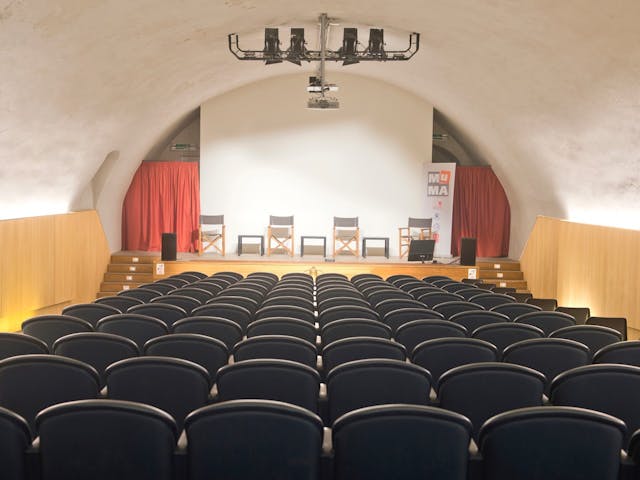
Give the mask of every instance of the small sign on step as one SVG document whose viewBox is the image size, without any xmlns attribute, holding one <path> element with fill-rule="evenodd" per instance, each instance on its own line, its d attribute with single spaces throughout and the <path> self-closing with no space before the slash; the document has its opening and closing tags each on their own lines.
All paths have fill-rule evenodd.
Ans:
<svg viewBox="0 0 640 480">
<path fill-rule="evenodd" d="M 129 290 L 130 288 L 130 286 L 128 285 L 123 285 L 122 288 L 122 290 Z"/>
<path fill-rule="evenodd" d="M 135 266 L 130 266 L 129 269 L 129 271 L 134 272 L 135 272 L 137 267 Z"/>
<path fill-rule="evenodd" d="M 501 269 L 501 264 L 494 264 L 493 267 L 495 269 Z"/>
<path fill-rule="evenodd" d="M 165 273 L 165 264 L 163 263 L 156 263 L 155 274 L 158 275 L 164 275 Z"/>
<path fill-rule="evenodd" d="M 504 288 L 508 287 L 507 286 L 507 283 L 505 282 L 500 282 L 499 285 L 499 287 Z"/>
<path fill-rule="evenodd" d="M 125 276 L 126 281 L 133 281 L 133 276 L 131 275 L 126 275 L 126 278 Z"/>
<path fill-rule="evenodd" d="M 469 268 L 467 272 L 467 278 L 470 279 L 477 279 L 477 269 L 475 268 Z"/>
<path fill-rule="evenodd" d="M 497 273 L 497 278 L 501 278 L 500 279 L 504 277 L 504 274 L 502 272 L 498 272 L 500 273 Z"/>
<path fill-rule="evenodd" d="M 139 257 L 132 257 L 132 263 L 138 263 L 139 261 Z"/>
</svg>

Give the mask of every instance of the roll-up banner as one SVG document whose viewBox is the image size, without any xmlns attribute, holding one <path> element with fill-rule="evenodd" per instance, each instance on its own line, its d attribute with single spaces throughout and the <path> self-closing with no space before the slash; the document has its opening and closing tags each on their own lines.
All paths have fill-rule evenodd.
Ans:
<svg viewBox="0 0 640 480">
<path fill-rule="evenodd" d="M 430 163 L 425 165 L 425 177 L 427 197 L 427 217 L 432 217 L 432 238 L 436 239 L 434 257 L 451 257 L 451 243 L 452 223 L 454 188 L 456 163 Z"/>
</svg>

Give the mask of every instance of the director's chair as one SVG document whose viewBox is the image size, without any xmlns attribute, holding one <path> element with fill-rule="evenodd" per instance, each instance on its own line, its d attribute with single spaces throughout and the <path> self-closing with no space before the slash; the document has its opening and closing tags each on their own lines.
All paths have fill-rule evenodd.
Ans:
<svg viewBox="0 0 640 480">
<path fill-rule="evenodd" d="M 294 254 L 294 216 L 284 216 L 284 217 L 270 215 L 270 223 L 268 227 L 267 240 L 267 255 L 269 256 L 272 250 L 281 249 L 292 257 Z M 275 242 L 275 245 L 271 242 Z"/>
<path fill-rule="evenodd" d="M 333 239 L 333 252 L 334 258 L 336 254 L 345 253 L 349 253 L 358 257 L 360 253 L 359 241 L 360 233 L 358 223 L 358 217 L 334 217 Z"/>
</svg>

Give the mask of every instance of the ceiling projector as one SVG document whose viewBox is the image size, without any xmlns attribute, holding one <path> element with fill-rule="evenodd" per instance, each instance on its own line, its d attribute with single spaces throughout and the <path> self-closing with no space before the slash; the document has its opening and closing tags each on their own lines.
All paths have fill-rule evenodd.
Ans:
<svg viewBox="0 0 640 480">
<path fill-rule="evenodd" d="M 334 97 L 320 96 L 318 97 L 313 97 L 308 100 L 307 107 L 308 109 L 319 110 L 327 110 L 338 109 L 340 105 L 338 99 Z"/>
</svg>

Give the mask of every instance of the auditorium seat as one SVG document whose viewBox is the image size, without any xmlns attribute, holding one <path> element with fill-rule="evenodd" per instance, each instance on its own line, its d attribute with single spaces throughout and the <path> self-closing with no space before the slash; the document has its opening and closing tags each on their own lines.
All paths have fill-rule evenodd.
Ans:
<svg viewBox="0 0 640 480">
<path fill-rule="evenodd" d="M 312 311 L 314 310 L 314 306 L 313 302 L 305 298 L 297 296 L 276 296 L 272 297 L 268 297 L 261 303 L 260 307 L 264 308 L 265 307 L 276 306 L 283 307 L 290 306 L 294 306 L 302 308 L 306 310 Z"/>
<path fill-rule="evenodd" d="M 332 432 L 335 455 L 334 480 L 386 480 L 393 479 L 466 480 L 471 426 L 469 420 L 461 415 L 433 407 L 413 405 L 383 405 L 359 409 L 340 417 L 333 425 Z"/>
<path fill-rule="evenodd" d="M 459 291 L 464 290 L 468 290 L 469 286 L 470 285 L 459 282 L 451 282 L 441 286 L 441 288 L 445 291 L 452 293 L 456 293 Z"/>
<path fill-rule="evenodd" d="M 572 340 L 557 338 L 536 338 L 517 342 L 504 349 L 502 361 L 525 366 L 543 373 L 547 379 L 544 393 L 548 394 L 551 382 L 558 375 L 573 368 L 590 364 L 591 360 L 591 353 L 586 345 Z"/>
<path fill-rule="evenodd" d="M 526 300 L 526 304 L 527 303 L 538 306 L 544 311 L 555 311 L 557 307 L 557 300 L 550 298 L 537 298 L 533 297 Z"/>
<path fill-rule="evenodd" d="M 311 284 L 313 284 L 313 278 L 310 274 L 299 272 L 288 272 L 290 273 L 283 274 L 280 279 L 281 282 L 286 280 L 293 279 L 302 280 Z"/>
<path fill-rule="evenodd" d="M 400 344 L 387 339 L 372 337 L 353 337 L 335 341 L 325 346 L 322 351 L 323 365 L 324 371 L 328 373 L 337 366 L 347 362 L 363 359 L 383 358 L 404 361 L 406 358 L 406 349 Z"/>
<path fill-rule="evenodd" d="M 585 321 L 586 325 L 596 325 L 603 326 L 614 329 L 620 333 L 622 337 L 622 340 L 627 340 L 627 322 L 626 318 L 622 317 L 606 317 L 592 316 Z"/>
<path fill-rule="evenodd" d="M 8 358 L 0 361 L 0 406 L 10 409 L 21 416 L 33 427 L 36 414 L 44 408 L 54 404 L 75 400 L 97 398 L 99 391 L 99 376 L 94 368 L 82 362 L 64 357 L 52 355 L 24 355 Z"/>
<path fill-rule="evenodd" d="M 318 480 L 320 475 L 320 459 L 323 435 L 323 426 L 319 417 L 303 408 L 281 402 L 265 400 L 235 400 L 208 406 L 191 413 L 185 421 L 185 430 L 189 448 L 188 463 L 189 480 L 208 480 L 215 478 L 234 480 L 253 479 L 291 479 Z"/>
<path fill-rule="evenodd" d="M 41 480 L 61 480 L 80 479 L 103 480 L 174 480 L 173 454 L 178 436 L 176 424 L 168 414 L 156 408 L 137 403 L 111 400 L 80 400 L 50 407 L 38 414 L 36 421 L 39 440 L 40 465 L 42 473 Z"/>
<path fill-rule="evenodd" d="M 126 312 L 130 307 L 141 304 L 146 303 L 141 300 L 133 297 L 129 297 L 120 295 L 113 296 L 108 296 L 99 298 L 94 301 L 94 303 L 105 304 L 116 308 L 122 312 Z"/>
<path fill-rule="evenodd" d="M 471 334 L 475 329 L 484 325 L 490 325 L 496 323 L 510 322 L 511 319 L 501 313 L 493 312 L 486 310 L 471 310 L 473 311 L 457 313 L 449 318 L 452 322 L 463 326 Z"/>
<path fill-rule="evenodd" d="M 270 288 L 258 282 L 242 282 L 229 287 L 219 294 L 219 296 L 225 296 L 242 297 L 250 299 L 254 301 L 256 305 L 260 304 L 268 293 Z"/>
<path fill-rule="evenodd" d="M 30 318 L 22 322 L 22 332 L 27 335 L 34 337 L 46 343 L 49 349 L 51 349 L 55 341 L 59 338 L 72 333 L 89 332 L 94 330 L 92 324 L 84 320 L 66 315 L 45 315 Z"/>
<path fill-rule="evenodd" d="M 85 332 L 72 334 L 59 338 L 54 344 L 52 348 L 52 353 L 77 360 L 85 363 L 91 366 L 98 372 L 100 379 L 100 385 L 104 386 L 104 373 L 107 366 L 117 361 L 125 359 L 139 356 L 140 352 L 138 346 L 134 341 L 127 338 L 109 333 L 95 332 Z"/>
<path fill-rule="evenodd" d="M 508 295 L 503 294 L 485 293 L 481 293 L 477 295 L 470 298 L 469 301 L 482 305 L 485 309 L 489 310 L 494 307 L 500 305 L 508 303 L 515 303 L 515 299 Z"/>
<path fill-rule="evenodd" d="M 501 412 L 527 407 L 542 406 L 544 387 L 546 379 L 543 374 L 535 370 L 520 365 L 492 362 L 486 362 L 460 366 L 449 370 L 441 375 L 438 382 L 438 396 L 439 406 L 445 409 L 459 413 L 467 417 L 472 422 L 475 439 L 482 424 L 491 417 Z"/>
<path fill-rule="evenodd" d="M 106 369 L 107 398 L 143 403 L 154 406 L 170 414 L 180 429 L 187 414 L 196 409 L 206 405 L 209 401 L 209 394 L 211 386 L 211 380 L 206 369 L 198 364 L 183 359 L 151 356 L 145 356 L 123 360 L 112 364 Z"/>
<path fill-rule="evenodd" d="M 234 362 L 255 359 L 280 359 L 298 362 L 316 369 L 317 361 L 317 351 L 314 344 L 298 338 L 281 335 L 264 335 L 245 339 L 235 345 L 233 349 Z"/>
<path fill-rule="evenodd" d="M 327 288 L 319 287 L 316 292 L 316 301 L 321 302 L 329 298 L 342 297 L 347 297 L 359 299 L 364 299 L 363 294 L 354 287 L 349 284 L 345 284 L 345 286 L 328 286 Z"/>
<path fill-rule="evenodd" d="M 586 345 L 590 348 L 592 355 L 604 346 L 618 342 L 622 340 L 622 335 L 617 331 L 607 327 L 592 325 L 577 325 L 559 329 L 551 333 L 549 337 L 560 338 L 565 338 L 577 341 Z"/>
<path fill-rule="evenodd" d="M 152 338 L 168 334 L 169 330 L 165 322 L 154 317 L 130 313 L 123 314 L 106 317 L 99 321 L 96 327 L 97 331 L 121 336 L 133 340 L 141 350 L 146 342 Z"/>
<path fill-rule="evenodd" d="M 423 310 L 427 309 L 423 303 L 413 299 L 405 298 L 407 299 L 389 299 L 378 302 L 373 307 L 378 313 L 382 319 L 388 313 L 399 309 L 410 308 L 415 308 Z"/>
<path fill-rule="evenodd" d="M 315 413 L 319 412 L 319 404 L 320 376 L 315 369 L 294 361 L 271 359 L 256 359 L 254 360 L 247 360 L 228 365 L 220 369 L 217 380 L 218 401 L 223 401 L 243 399 L 257 399 L 274 400 L 284 402 L 305 408 Z"/>
<path fill-rule="evenodd" d="M 433 292 L 422 295 L 418 299 L 420 302 L 425 304 L 428 308 L 432 308 L 439 304 L 447 302 L 456 301 L 465 301 L 464 297 L 454 293 L 444 292 Z"/>
<path fill-rule="evenodd" d="M 166 323 L 169 328 L 170 326 L 178 320 L 188 316 L 186 310 L 177 306 L 163 303 L 148 303 L 143 305 L 138 305 L 130 308 L 126 313 L 131 313 L 149 316 L 156 318 Z"/>
<path fill-rule="evenodd" d="M 617 480 L 620 466 L 620 455 L 626 428 L 621 420 L 594 411 L 565 407 L 533 407 L 500 414 L 490 419 L 482 426 L 479 436 L 479 449 L 482 456 L 484 478 L 488 480 Z"/>
<path fill-rule="evenodd" d="M 141 288 L 152 291 L 158 292 L 162 295 L 165 295 L 177 289 L 173 284 L 164 283 L 160 280 L 155 282 L 142 284 L 137 288 L 133 290 L 138 290 Z M 122 292 L 118 294 L 120 296 Z"/>
<path fill-rule="evenodd" d="M 25 453 L 31 442 L 32 438 L 32 434 L 28 424 L 22 417 L 7 409 L 0 407 L 0 451 L 0 463 L 2 471 L 1 476 L 3 480 L 25 480 L 27 477 L 27 470 L 24 459 Z"/>
<path fill-rule="evenodd" d="M 319 313 L 321 313 L 326 310 L 333 307 L 358 306 L 366 308 L 371 308 L 371 305 L 365 300 L 361 298 L 349 297 L 330 297 L 318 302 L 317 309 Z"/>
<path fill-rule="evenodd" d="M 571 316 L 564 313 L 553 311 L 535 311 L 537 312 L 528 313 L 518 316 L 515 320 L 515 322 L 534 326 L 540 328 L 544 333 L 546 337 L 553 332 L 562 328 L 575 325 L 575 319 Z"/>
<path fill-rule="evenodd" d="M 44 341 L 26 334 L 18 333 L 0 332 L 0 360 L 11 357 L 20 355 L 37 354 L 48 354 L 49 350 L 47 345 Z"/>
<path fill-rule="evenodd" d="M 417 300 L 424 294 L 437 292 L 441 293 L 445 291 L 437 287 L 429 286 L 423 284 L 422 286 L 414 288 L 408 292 L 411 296 Z"/>
<path fill-rule="evenodd" d="M 572 316 L 576 319 L 576 324 L 585 324 L 587 320 L 590 316 L 590 309 L 586 307 L 568 307 L 558 306 L 556 311 L 568 314 Z"/>
<path fill-rule="evenodd" d="M 276 274 L 268 272 L 253 272 L 248 274 L 245 280 L 252 279 L 260 279 L 269 282 L 272 286 L 278 282 L 279 278 Z"/>
<path fill-rule="evenodd" d="M 500 313 L 508 316 L 510 320 L 514 320 L 518 317 L 524 314 L 534 312 L 538 312 L 542 310 L 539 306 L 533 305 L 525 303 L 520 303 L 517 302 L 513 303 L 507 303 L 495 306 L 489 310 Z"/>
<path fill-rule="evenodd" d="M 407 282 L 419 281 L 416 277 L 406 274 L 395 274 L 385 278 L 386 282 L 398 287 Z"/>
<path fill-rule="evenodd" d="M 253 316 L 250 311 L 245 308 L 235 305 L 224 303 L 217 303 L 215 304 L 205 304 L 193 310 L 191 316 L 196 317 L 208 316 L 209 317 L 221 317 L 235 322 L 245 331 L 249 323 L 253 320 Z"/>
<path fill-rule="evenodd" d="M 508 346 L 520 341 L 530 339 L 544 337 L 544 332 L 540 329 L 536 327 L 524 324 L 510 323 L 491 324 L 480 327 L 473 331 L 471 336 L 491 343 L 496 346 L 500 357 L 504 349 Z"/>
<path fill-rule="evenodd" d="M 175 278 L 185 280 L 189 283 L 188 284 L 194 283 L 202 279 L 203 278 L 199 275 L 194 274 L 187 272 L 181 272 L 181 273 L 173 275 L 167 278 Z"/>
<path fill-rule="evenodd" d="M 455 283 L 455 280 L 448 278 L 441 278 L 443 279 L 438 279 L 427 281 L 429 282 L 425 281 L 425 282 L 438 287 L 441 288 L 445 285 L 453 283 Z"/>
<path fill-rule="evenodd" d="M 160 280 L 154 283 L 162 283 L 166 284 L 171 285 L 176 288 L 179 288 L 184 287 L 190 284 L 191 283 L 187 280 L 176 277 L 168 277 Z"/>
<path fill-rule="evenodd" d="M 314 299 L 313 290 L 306 287 L 300 286 L 293 284 L 288 283 L 285 285 L 277 286 L 266 295 L 264 299 L 275 299 L 279 297 L 291 297 L 300 298 L 312 303 L 313 303 Z"/>
<path fill-rule="evenodd" d="M 415 298 L 410 294 L 392 287 L 384 286 L 379 286 L 377 287 L 369 287 L 363 292 L 368 302 L 374 307 L 375 307 L 382 302 L 388 300 L 415 300 Z"/>
<path fill-rule="evenodd" d="M 414 348 L 419 344 L 425 341 L 439 338 L 456 337 L 467 337 L 467 330 L 462 326 L 446 320 L 438 319 L 427 319 L 425 320 L 417 320 L 406 323 L 398 327 L 394 335 L 395 341 L 404 345 L 409 355 L 412 353 Z"/>
<path fill-rule="evenodd" d="M 382 280 L 382 277 L 376 274 L 368 273 L 360 273 L 362 274 L 357 274 L 352 277 L 351 277 L 350 281 L 356 285 L 362 281 L 367 280 L 373 279 L 374 280 Z"/>
<path fill-rule="evenodd" d="M 193 362 L 205 368 L 211 378 L 214 382 L 219 369 L 228 363 L 229 356 L 229 352 L 225 344 L 221 341 L 201 334 L 185 333 L 175 333 L 159 337 L 150 340 L 144 345 L 143 352 L 144 355 L 153 356 L 179 358 Z"/>
<path fill-rule="evenodd" d="M 308 322 L 294 318 L 284 317 L 269 317 L 263 319 L 254 321 L 248 326 L 247 333 L 247 338 L 266 335 L 285 335 L 300 338 L 314 344 L 316 343 L 317 332 L 315 326 Z"/>
<path fill-rule="evenodd" d="M 444 319 L 444 316 L 436 311 L 425 308 L 403 308 L 389 312 L 383 317 L 382 322 L 390 327 L 394 332 L 402 325 L 415 320 L 436 319 Z"/>
<path fill-rule="evenodd" d="M 525 292 L 516 292 L 514 293 L 508 294 L 513 297 L 518 303 L 526 303 L 528 298 L 529 299 L 533 297 L 531 293 Z"/>
<path fill-rule="evenodd" d="M 220 340 L 226 345 L 230 352 L 235 344 L 242 340 L 242 329 L 240 325 L 234 321 L 219 317 L 205 316 L 192 316 L 177 321 L 172 328 L 172 333 L 190 333 L 206 335 L 213 338 Z"/>
<path fill-rule="evenodd" d="M 454 315 L 462 312 L 471 311 L 483 310 L 483 307 L 481 305 L 466 301 L 453 301 L 449 302 L 446 302 L 436 305 L 433 310 L 443 315 L 445 319 L 448 319 Z"/>
<path fill-rule="evenodd" d="M 372 308 L 353 306 L 347 307 L 333 307 L 324 311 L 319 315 L 317 320 L 320 326 L 321 327 L 333 321 L 349 318 L 366 318 L 374 320 L 380 320 L 379 316 Z"/>
<path fill-rule="evenodd" d="M 498 358 L 497 348 L 493 344 L 478 339 L 468 338 L 441 338 L 423 342 L 417 345 L 414 349 L 411 355 L 411 362 L 426 369 L 431 373 L 434 384 L 436 388 L 441 375 L 452 368 L 468 364 L 480 362 L 495 362 Z"/>
<path fill-rule="evenodd" d="M 116 314 L 125 313 L 116 308 L 105 304 L 86 303 L 84 304 L 76 304 L 63 308 L 62 315 L 73 316 L 71 317 L 79 318 L 88 322 L 95 327 L 98 321 L 104 317 Z"/>
<path fill-rule="evenodd" d="M 308 323 L 313 325 L 316 321 L 316 318 L 312 310 L 296 306 L 291 306 L 274 305 L 262 307 L 255 313 L 255 320 L 259 320 L 264 318 L 277 317 L 283 317 L 294 318 Z"/>
<path fill-rule="evenodd" d="M 385 404 L 405 404 L 428 405 L 431 386 L 431 376 L 428 371 L 421 367 L 397 360 L 381 359 L 363 359 L 344 363 L 331 370 L 326 377 L 329 419 L 330 424 L 345 413 L 364 407 Z"/>
<path fill-rule="evenodd" d="M 240 281 L 244 279 L 243 275 L 239 273 L 230 271 L 222 271 L 224 272 L 219 272 L 215 273 L 210 277 L 217 278 L 222 276 L 231 278 L 232 279 L 236 282 Z"/>
<path fill-rule="evenodd" d="M 194 298 L 189 297 L 182 295 L 172 294 L 162 296 L 153 298 L 148 304 L 154 304 L 158 303 L 162 304 L 173 305 L 182 308 L 189 316 L 193 309 L 201 305 L 200 301 Z"/>
<path fill-rule="evenodd" d="M 193 284 L 188 287 L 184 287 L 179 289 L 174 290 L 168 293 L 168 295 L 179 295 L 188 297 L 193 298 L 197 300 L 202 304 L 206 303 L 209 300 L 215 296 L 212 292 L 198 287 L 196 284 Z"/>
<path fill-rule="evenodd" d="M 491 287 L 491 292 L 496 293 L 502 294 L 506 294 L 512 296 L 516 293 L 516 288 L 512 287 L 502 287 L 496 286 L 492 288 Z"/>
<path fill-rule="evenodd" d="M 323 345 L 327 345 L 337 340 L 347 338 L 364 336 L 391 339 L 392 335 L 392 331 L 390 327 L 376 320 L 355 318 L 353 319 L 345 319 L 333 321 L 323 326 L 320 332 Z"/>
<path fill-rule="evenodd" d="M 593 363 L 614 363 L 638 366 L 640 367 L 640 340 L 635 340 L 633 341 L 622 341 L 608 345 L 602 348 L 595 353 L 593 359 Z"/>
<path fill-rule="evenodd" d="M 560 374 L 552 381 L 550 401 L 554 405 L 580 407 L 599 411 L 616 417 L 624 421 L 629 431 L 629 435 L 640 428 L 640 375 L 640 367 L 617 364 L 596 364 L 575 368 Z"/>
<path fill-rule="evenodd" d="M 428 283 L 432 283 L 435 281 L 445 280 L 449 282 L 453 282 L 454 280 L 447 276 L 441 275 L 433 275 L 422 278 L 422 281 Z"/>
<path fill-rule="evenodd" d="M 209 300 L 205 305 L 217 305 L 215 304 L 233 305 L 241 307 L 249 312 L 252 318 L 258 309 L 262 300 L 257 301 L 247 296 L 236 295 L 237 292 L 224 291 L 219 295 Z"/>
<path fill-rule="evenodd" d="M 201 289 L 205 290 L 209 292 L 214 296 L 218 294 L 227 287 L 226 282 L 221 281 L 209 278 L 207 278 L 192 284 L 189 287 Z"/>
</svg>

